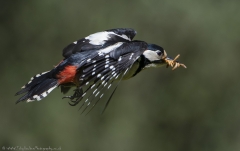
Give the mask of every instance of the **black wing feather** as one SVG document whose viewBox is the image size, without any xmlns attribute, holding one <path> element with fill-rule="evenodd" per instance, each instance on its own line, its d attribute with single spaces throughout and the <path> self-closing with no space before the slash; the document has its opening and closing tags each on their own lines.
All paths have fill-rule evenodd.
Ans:
<svg viewBox="0 0 240 151">
<path fill-rule="evenodd" d="M 115 29 L 105 30 L 105 32 L 109 32 L 108 37 L 107 41 L 106 39 L 103 45 L 95 45 L 90 43 L 90 42 L 86 37 L 72 43 L 63 49 L 63 53 L 62 54 L 65 59 L 69 57 L 73 54 L 77 52 L 81 52 L 91 50 L 97 50 L 102 49 L 106 47 L 114 44 L 118 42 L 128 42 L 132 40 L 136 34 L 137 33 L 135 30 L 128 28 L 119 28 Z"/>
<path fill-rule="evenodd" d="M 118 28 L 114 29 L 106 30 L 107 31 L 111 31 L 119 35 L 125 35 L 131 39 L 132 40 L 135 36 L 137 33 L 134 29 L 128 28 Z"/>
</svg>

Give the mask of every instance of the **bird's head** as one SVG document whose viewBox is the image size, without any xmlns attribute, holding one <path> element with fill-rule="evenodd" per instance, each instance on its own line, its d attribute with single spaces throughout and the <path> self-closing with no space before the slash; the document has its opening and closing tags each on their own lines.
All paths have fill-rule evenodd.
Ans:
<svg viewBox="0 0 240 151">
<path fill-rule="evenodd" d="M 173 59 L 170 57 L 168 57 L 166 52 L 162 47 L 155 44 L 148 44 L 148 48 L 143 53 L 144 57 L 148 60 L 148 64 L 144 67 L 146 68 L 151 67 L 160 67 L 165 65 L 173 67 L 173 70 L 181 66 L 185 68 L 187 67 L 185 65 L 178 62 L 177 59 L 180 55 L 178 55 Z"/>
</svg>

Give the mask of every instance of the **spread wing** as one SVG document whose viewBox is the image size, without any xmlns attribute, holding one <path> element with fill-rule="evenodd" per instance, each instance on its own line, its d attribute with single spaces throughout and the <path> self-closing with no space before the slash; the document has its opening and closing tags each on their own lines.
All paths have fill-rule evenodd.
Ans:
<svg viewBox="0 0 240 151">
<path fill-rule="evenodd" d="M 82 103 L 81 107 L 85 106 L 85 109 L 82 111 L 85 111 L 89 105 L 95 106 L 98 101 L 102 98 L 106 90 L 107 90 L 111 87 L 113 82 L 117 79 L 121 81 L 123 76 L 127 73 L 133 64 L 147 48 L 147 43 L 138 41 L 133 41 L 129 43 L 119 42 L 115 44 L 99 50 L 95 51 L 95 53 L 91 53 L 91 56 L 88 56 L 79 69 L 80 75 L 79 80 L 81 84 L 81 87 L 87 86 L 87 87 L 81 96 L 75 100 L 72 100 L 71 105 L 77 105 L 83 98 L 87 99 Z M 116 86 L 106 105 L 107 106 L 111 98 L 117 87 Z M 95 103 L 92 101 L 95 100 Z"/>
<path fill-rule="evenodd" d="M 95 33 L 90 35 L 86 37 L 76 41 L 70 44 L 66 47 L 63 49 L 63 53 L 62 54 L 65 59 L 75 53 L 80 52 L 91 50 L 97 50 L 102 49 L 119 42 L 127 42 L 132 41 L 132 40 L 136 34 L 136 31 L 132 29 L 128 28 L 119 28 L 115 29 L 112 29 L 100 32 Z"/>
</svg>

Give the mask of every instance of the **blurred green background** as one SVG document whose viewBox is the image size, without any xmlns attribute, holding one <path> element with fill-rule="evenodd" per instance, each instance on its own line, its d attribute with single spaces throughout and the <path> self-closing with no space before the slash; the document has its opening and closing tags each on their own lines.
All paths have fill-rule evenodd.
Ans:
<svg viewBox="0 0 240 151">
<path fill-rule="evenodd" d="M 166 151 L 235 151 L 240 150 L 240 85 L 239 81 L 240 67 L 239 59 L 240 53 L 240 1 L 206 0 L 172 0 L 110 1 L 65 1 L 61 0 L 15 1 L 8 1 L 0 0 L 0 59 L 1 67 L 0 81 L 1 85 L 0 90 L 0 115 L 1 119 L 0 130 L 0 146 L 45 147 L 61 147 L 61 150 L 76 151 L 124 151 L 128 150 L 135 151 L 157 150 Z M 121 83 L 105 113 L 101 115 L 106 99 L 96 106 L 92 112 L 86 116 L 80 115 L 78 108 L 69 106 L 67 100 L 63 100 L 59 89 L 55 90 L 46 98 L 39 102 L 14 104 L 17 99 L 14 95 L 33 75 L 50 69 L 62 59 L 62 49 L 71 42 L 84 37 L 92 33 L 118 27 L 129 27 L 139 31 L 135 38 L 163 46 L 169 55 L 173 57 L 181 53 L 180 61 L 187 65 L 187 69 L 180 68 L 174 71 L 164 68 L 151 69 L 144 71 L 132 79 Z"/>
</svg>

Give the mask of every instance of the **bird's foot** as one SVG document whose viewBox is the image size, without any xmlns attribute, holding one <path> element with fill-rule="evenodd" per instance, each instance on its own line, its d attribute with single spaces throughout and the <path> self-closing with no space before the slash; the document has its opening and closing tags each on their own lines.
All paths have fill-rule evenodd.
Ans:
<svg viewBox="0 0 240 151">
<path fill-rule="evenodd" d="M 166 56 L 165 60 L 167 64 L 167 67 L 171 66 L 172 68 L 172 70 L 174 70 L 179 67 L 181 66 L 185 68 L 188 68 L 183 64 L 178 62 L 177 59 L 181 56 L 179 54 L 173 59 L 171 59 L 167 57 Z"/>
<path fill-rule="evenodd" d="M 71 96 L 65 96 L 61 98 L 63 99 L 67 98 L 71 100 L 72 100 L 77 97 L 73 96 L 75 95 Z"/>
<path fill-rule="evenodd" d="M 78 88 L 74 90 L 76 92 L 71 96 L 65 96 L 61 99 L 69 98 L 67 99 L 70 99 L 71 103 L 72 101 L 73 103 L 75 98 L 76 100 L 81 97 L 83 93 L 82 90 L 83 89 L 78 89 Z"/>
</svg>

